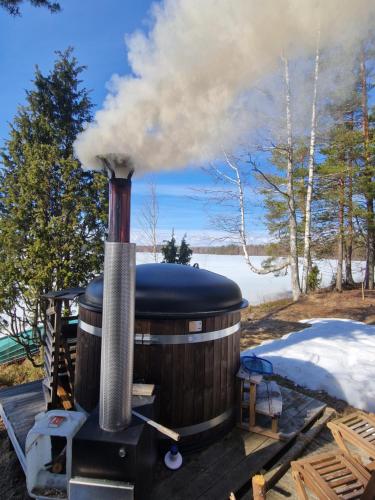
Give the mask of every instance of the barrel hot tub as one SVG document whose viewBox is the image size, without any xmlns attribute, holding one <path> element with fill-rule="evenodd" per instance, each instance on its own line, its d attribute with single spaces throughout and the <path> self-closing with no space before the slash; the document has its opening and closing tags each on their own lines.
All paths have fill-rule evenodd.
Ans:
<svg viewBox="0 0 375 500">
<path fill-rule="evenodd" d="M 183 444 L 195 446 L 218 436 L 233 423 L 235 396 L 235 377 L 240 361 L 240 310 L 247 305 L 237 284 L 227 278 L 209 271 L 176 264 L 146 264 L 136 266 L 136 291 L 134 381 L 157 384 L 159 391 L 159 422 L 180 432 Z M 89 284 L 84 295 L 80 296 L 76 370 L 75 398 L 78 405 L 89 411 L 93 410 L 99 399 L 101 334 L 103 285 L 102 277 L 98 277 Z"/>
</svg>

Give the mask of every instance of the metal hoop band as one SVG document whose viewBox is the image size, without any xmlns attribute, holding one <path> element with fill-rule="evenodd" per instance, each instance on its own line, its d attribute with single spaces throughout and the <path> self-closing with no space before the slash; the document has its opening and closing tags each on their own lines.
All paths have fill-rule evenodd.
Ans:
<svg viewBox="0 0 375 500">
<path fill-rule="evenodd" d="M 191 334 L 172 335 L 152 334 L 135 334 L 135 344 L 152 345 L 169 345 L 188 344 L 212 341 L 232 335 L 236 333 L 240 330 L 240 321 L 234 325 L 220 330 Z M 102 328 L 94 326 L 87 323 L 82 320 L 79 320 L 78 325 L 79 328 L 87 333 L 100 337 L 102 336 Z"/>
<path fill-rule="evenodd" d="M 219 415 L 209 420 L 194 425 L 173 429 L 177 432 L 183 437 L 203 432 L 207 431 L 223 423 L 227 420 L 232 417 L 234 410 L 231 408 Z"/>
</svg>

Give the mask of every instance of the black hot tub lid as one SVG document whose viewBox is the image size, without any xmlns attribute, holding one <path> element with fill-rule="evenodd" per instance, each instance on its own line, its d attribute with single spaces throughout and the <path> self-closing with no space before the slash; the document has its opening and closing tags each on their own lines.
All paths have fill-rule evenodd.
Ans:
<svg viewBox="0 0 375 500">
<path fill-rule="evenodd" d="M 248 302 L 242 298 L 241 290 L 235 282 L 226 277 L 203 269 L 177 264 L 144 264 L 136 266 L 136 286 L 135 313 L 138 318 L 179 318 L 208 316 L 237 310 L 247 307 Z M 99 276 L 89 283 L 84 294 L 79 299 L 80 304 L 87 309 L 100 312 L 102 308 L 103 292 L 103 276 Z"/>
</svg>

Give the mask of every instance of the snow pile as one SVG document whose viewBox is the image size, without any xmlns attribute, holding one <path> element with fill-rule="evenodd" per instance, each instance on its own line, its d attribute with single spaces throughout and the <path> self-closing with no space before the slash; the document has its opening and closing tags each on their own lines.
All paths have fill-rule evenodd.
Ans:
<svg viewBox="0 0 375 500">
<path fill-rule="evenodd" d="M 265 342 L 256 348 L 245 351 L 241 355 L 253 353 L 272 362 L 275 373 L 288 378 L 298 384 L 314 390 L 322 390 L 333 396 L 347 401 L 350 405 L 368 411 L 375 412 L 375 326 L 368 325 L 363 323 L 345 319 L 329 318 L 319 318 L 301 321 L 301 323 L 309 323 L 311 327 L 301 331 L 288 334 L 278 340 Z"/>
</svg>

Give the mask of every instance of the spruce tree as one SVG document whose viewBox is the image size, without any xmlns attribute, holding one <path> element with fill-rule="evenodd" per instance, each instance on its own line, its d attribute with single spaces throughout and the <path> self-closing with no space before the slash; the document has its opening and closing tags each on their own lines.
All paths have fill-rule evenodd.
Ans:
<svg viewBox="0 0 375 500">
<path fill-rule="evenodd" d="M 3 332 L 10 334 L 20 341 L 20 332 L 31 325 L 36 333 L 38 323 L 43 320 L 43 309 L 40 296 L 48 291 L 83 285 L 102 268 L 103 256 L 103 241 L 105 234 L 107 211 L 106 181 L 103 175 L 83 171 L 73 152 L 73 141 L 85 122 L 90 121 L 92 105 L 87 90 L 81 86 L 80 75 L 85 68 L 79 65 L 70 48 L 64 52 L 58 53 L 54 68 L 46 75 L 36 68 L 33 88 L 26 93 L 26 105 L 19 108 L 10 129 L 10 133 L 1 154 L 2 167 L 0 179 L 0 310 L 3 315 Z"/>
<path fill-rule="evenodd" d="M 175 238 L 174 234 L 174 230 L 172 230 L 171 239 L 169 240 L 165 240 L 163 245 L 161 249 L 161 253 L 163 254 L 163 262 L 166 263 L 176 263 L 178 259 L 178 247 L 177 247 Z"/>
<path fill-rule="evenodd" d="M 188 265 L 190 262 L 192 255 L 193 252 L 189 245 L 186 241 L 186 233 L 182 238 L 178 253 L 178 257 L 177 262 L 179 264 Z"/>
</svg>

